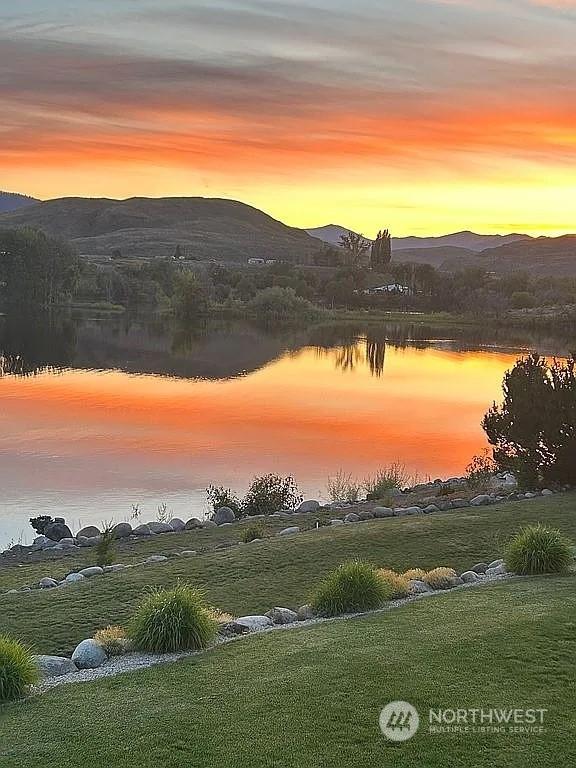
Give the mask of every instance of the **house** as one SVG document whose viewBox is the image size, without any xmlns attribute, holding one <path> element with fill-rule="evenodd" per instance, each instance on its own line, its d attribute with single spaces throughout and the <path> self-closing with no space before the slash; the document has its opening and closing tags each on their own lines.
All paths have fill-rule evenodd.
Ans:
<svg viewBox="0 0 576 768">
<path fill-rule="evenodd" d="M 395 294 L 412 295 L 412 289 L 408 286 L 395 283 L 369 288 L 363 292 L 367 295 L 375 295 L 387 293 L 390 294 Z"/>
</svg>

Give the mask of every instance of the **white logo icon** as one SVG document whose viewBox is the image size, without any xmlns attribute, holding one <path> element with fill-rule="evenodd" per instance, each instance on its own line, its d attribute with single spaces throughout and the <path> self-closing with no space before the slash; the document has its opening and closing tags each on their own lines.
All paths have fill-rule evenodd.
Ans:
<svg viewBox="0 0 576 768">
<path fill-rule="evenodd" d="M 383 734 L 388 740 L 396 742 L 403 742 L 413 737 L 417 731 L 419 726 L 419 716 L 417 711 L 414 706 L 407 702 L 403 701 L 393 701 L 386 705 L 381 711 L 379 721 L 381 730 Z"/>
</svg>

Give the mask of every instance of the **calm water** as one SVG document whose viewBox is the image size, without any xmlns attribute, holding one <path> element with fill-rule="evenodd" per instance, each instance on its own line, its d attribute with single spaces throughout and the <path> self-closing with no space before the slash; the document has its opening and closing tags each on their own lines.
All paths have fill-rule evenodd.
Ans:
<svg viewBox="0 0 576 768">
<path fill-rule="evenodd" d="M 501 377 L 522 349 L 543 347 L 551 342 L 533 339 L 484 337 L 476 330 L 460 332 L 383 325 L 376 328 L 327 327 L 278 335 L 239 323 L 203 327 L 188 335 L 154 319 L 20 318 L 0 316 L 0 544 L 33 536 L 27 518 L 40 514 L 65 517 L 74 529 L 83 524 L 130 519 L 133 504 L 139 505 L 142 520 L 154 519 L 161 503 L 183 519 L 205 512 L 205 487 L 212 482 L 243 491 L 252 476 L 270 471 L 294 475 L 307 496 L 323 498 L 327 477 L 342 468 L 362 478 L 388 461 L 399 460 L 423 476 L 443 476 L 462 473 L 471 456 L 485 445 L 479 422 L 490 403 L 500 396 Z"/>
</svg>

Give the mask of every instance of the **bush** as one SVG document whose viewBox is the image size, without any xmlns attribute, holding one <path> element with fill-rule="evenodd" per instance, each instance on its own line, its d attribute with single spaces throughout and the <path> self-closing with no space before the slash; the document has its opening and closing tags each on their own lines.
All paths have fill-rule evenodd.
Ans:
<svg viewBox="0 0 576 768">
<path fill-rule="evenodd" d="M 197 590 L 186 584 L 179 584 L 175 587 L 167 590 L 154 590 L 142 602 L 130 620 L 128 634 L 135 647 L 148 652 L 163 653 L 187 650 L 195 650 L 205 648 L 216 635 L 216 623 L 204 601 L 203 595 Z"/>
<path fill-rule="evenodd" d="M 341 470 L 333 477 L 329 477 L 327 483 L 327 491 L 330 499 L 334 502 L 356 503 L 359 499 L 361 489 L 361 485 L 354 479 L 351 474 L 346 474 Z"/>
<path fill-rule="evenodd" d="M 413 580 L 423 580 L 426 573 L 423 569 L 419 569 L 411 569 L 403 573 L 402 576 L 408 580 L 408 581 Z"/>
<path fill-rule="evenodd" d="M 115 540 L 113 530 L 113 526 L 110 524 L 104 527 L 95 550 L 96 558 L 96 564 L 102 568 L 112 565 L 114 559 L 115 547 Z"/>
<path fill-rule="evenodd" d="M 453 569 L 446 567 L 438 567 L 426 573 L 425 573 L 422 579 L 427 585 L 436 590 L 449 589 L 454 586 L 457 575 Z"/>
<path fill-rule="evenodd" d="M 0 635 L 0 703 L 11 701 L 21 698 L 25 694 L 28 687 L 38 680 L 39 675 L 37 666 L 29 649 L 18 641 L 6 635 Z"/>
<path fill-rule="evenodd" d="M 363 486 L 367 495 L 367 500 L 374 500 L 384 498 L 388 492 L 394 489 L 401 489 L 412 484 L 413 477 L 406 467 L 399 462 L 394 462 L 388 466 L 382 468 L 373 475 L 365 479 Z"/>
<path fill-rule="evenodd" d="M 402 575 L 392 570 L 385 569 L 377 570 L 379 575 L 391 589 L 391 597 L 395 599 L 406 597 L 410 594 L 410 588 L 409 579 Z"/>
<path fill-rule="evenodd" d="M 104 629 L 98 630 L 94 636 L 94 640 L 101 645 L 109 657 L 122 655 L 127 652 L 129 644 L 125 631 L 122 627 L 116 626 L 109 626 Z"/>
<path fill-rule="evenodd" d="M 266 288 L 258 292 L 248 303 L 248 309 L 257 319 L 265 324 L 278 325 L 295 321 L 310 319 L 319 314 L 320 310 L 308 300 L 296 294 L 293 288 L 276 286 Z"/>
<path fill-rule="evenodd" d="M 474 456 L 466 468 L 466 478 L 469 487 L 477 489 L 481 488 L 485 488 L 493 475 L 497 470 L 497 465 L 490 453 L 489 449 L 485 449 L 482 454 Z"/>
<path fill-rule="evenodd" d="M 249 516 L 264 514 L 271 514 L 282 510 L 295 508 L 302 502 L 303 498 L 293 477 L 280 477 L 274 474 L 268 474 L 254 479 L 248 489 L 242 505 L 243 514 Z"/>
<path fill-rule="evenodd" d="M 35 530 L 38 535 L 44 535 L 47 525 L 55 521 L 51 516 L 43 515 L 37 517 L 29 519 L 31 527 Z"/>
<path fill-rule="evenodd" d="M 312 599 L 312 606 L 318 614 L 326 616 L 335 616 L 341 614 L 367 611 L 379 608 L 392 597 L 392 588 L 379 575 L 375 568 L 367 563 L 359 561 L 351 561 L 341 565 L 326 577 L 317 590 Z"/>
<path fill-rule="evenodd" d="M 249 525 L 243 530 L 241 535 L 241 539 L 243 543 L 249 543 L 252 541 L 265 538 L 265 530 L 264 526 L 260 524 L 255 523 Z"/>
<path fill-rule="evenodd" d="M 570 540 L 558 530 L 539 524 L 522 528 L 509 542 L 505 551 L 505 560 L 508 570 L 521 575 L 552 573 L 560 573 L 567 570 L 572 560 L 572 546 Z"/>
<path fill-rule="evenodd" d="M 237 496 L 229 489 L 222 487 L 217 487 L 211 484 L 206 490 L 208 503 L 212 511 L 215 512 L 222 507 L 226 507 L 231 508 L 237 518 L 242 517 L 241 503 Z"/>
<path fill-rule="evenodd" d="M 193 272 L 187 271 L 179 274 L 177 278 L 172 303 L 173 309 L 179 321 L 186 323 L 193 323 L 206 314 L 209 308 L 208 298 L 204 287 L 200 282 L 197 276 Z"/>
</svg>

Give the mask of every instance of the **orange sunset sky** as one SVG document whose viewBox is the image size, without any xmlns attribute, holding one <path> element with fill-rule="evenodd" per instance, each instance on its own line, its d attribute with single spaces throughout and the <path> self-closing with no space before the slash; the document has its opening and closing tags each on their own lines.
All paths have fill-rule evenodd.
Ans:
<svg viewBox="0 0 576 768">
<path fill-rule="evenodd" d="M 483 232 L 523 232 L 550 235 L 576 231 L 576 0 L 304 0 L 25 0 L 0 5 L 0 187 L 44 198 L 72 195 L 117 197 L 179 195 L 228 197 L 251 203 L 291 225 L 309 227 L 336 222 L 371 235 L 385 225 L 396 235 L 443 233 L 467 228 Z"/>
</svg>

